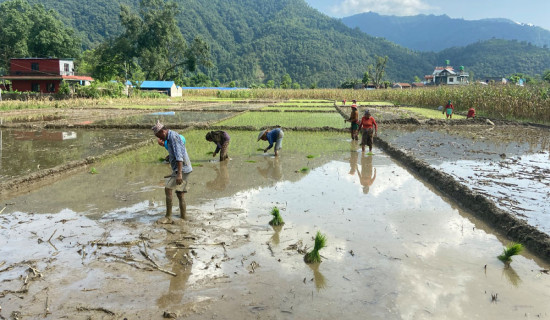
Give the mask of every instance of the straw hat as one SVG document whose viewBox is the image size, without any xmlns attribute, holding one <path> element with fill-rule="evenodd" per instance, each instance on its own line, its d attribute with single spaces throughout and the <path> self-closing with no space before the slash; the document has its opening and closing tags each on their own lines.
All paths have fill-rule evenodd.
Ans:
<svg viewBox="0 0 550 320">
<path fill-rule="evenodd" d="M 257 141 L 259 141 L 264 134 L 265 133 L 268 131 L 267 128 L 266 130 L 262 130 L 259 134 L 257 138 Z"/>
</svg>

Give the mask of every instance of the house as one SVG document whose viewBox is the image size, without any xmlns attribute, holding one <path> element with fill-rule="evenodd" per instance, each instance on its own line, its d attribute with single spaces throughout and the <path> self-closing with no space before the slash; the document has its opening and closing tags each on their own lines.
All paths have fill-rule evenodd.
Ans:
<svg viewBox="0 0 550 320">
<path fill-rule="evenodd" d="M 139 89 L 145 91 L 154 91 L 166 94 L 171 97 L 182 97 L 182 88 L 176 85 L 174 81 L 143 81 L 138 83 Z"/>
<path fill-rule="evenodd" d="M 11 81 L 11 90 L 23 92 L 57 93 L 62 81 L 68 82 L 70 86 L 72 84 L 88 85 L 94 80 L 89 76 L 74 74 L 74 64 L 73 59 L 43 58 L 11 58 L 10 65 L 9 74 L 1 77 L 0 79 Z"/>
<path fill-rule="evenodd" d="M 423 82 L 415 82 L 411 84 L 412 88 L 418 88 L 423 87 L 425 86 Z"/>
<path fill-rule="evenodd" d="M 469 84 L 469 74 L 464 71 L 464 67 L 462 65 L 459 69 L 459 71 L 455 71 L 453 67 L 449 66 L 444 67 L 435 67 L 434 72 L 430 75 L 425 76 L 427 84 L 438 85 L 454 85 Z"/>
<path fill-rule="evenodd" d="M 408 83 L 394 83 L 392 86 L 393 89 L 410 89 L 411 87 L 412 86 Z"/>
</svg>

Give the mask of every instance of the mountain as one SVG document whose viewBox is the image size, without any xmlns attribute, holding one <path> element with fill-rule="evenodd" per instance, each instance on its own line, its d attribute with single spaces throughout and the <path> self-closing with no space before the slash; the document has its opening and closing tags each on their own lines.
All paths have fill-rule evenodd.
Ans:
<svg viewBox="0 0 550 320">
<path fill-rule="evenodd" d="M 537 46 L 544 47 L 550 46 L 550 31 L 542 28 L 530 25 L 517 23 L 506 19 L 490 19 L 474 20 L 454 19 L 444 15 L 389 16 L 380 15 L 372 12 L 367 12 L 340 19 L 344 24 L 352 28 L 357 28 L 370 35 L 383 38 L 408 48 L 419 51 L 433 51 L 438 52 L 447 48 L 464 46 L 481 41 L 493 39 L 501 39 L 523 41 L 529 42 Z"/>
<path fill-rule="evenodd" d="M 238 86 L 266 83 L 269 79 L 279 83 L 285 74 L 289 74 L 293 81 L 305 87 L 315 84 L 320 87 L 335 87 L 347 80 L 361 78 L 368 65 L 375 64 L 376 56 L 388 56 L 386 80 L 402 82 L 411 82 L 415 76 L 422 77 L 433 72 L 434 66 L 443 65 L 445 60 L 450 59 L 453 66 L 465 65 L 466 70 L 480 76 L 503 75 L 519 72 L 532 75 L 541 74 L 549 65 L 550 51 L 521 41 L 476 41 L 466 47 L 457 47 L 439 52 L 416 52 L 384 39 L 378 38 L 347 26 L 340 19 L 331 18 L 310 7 L 304 0 L 175 0 L 182 10 L 178 18 L 180 28 L 188 43 L 197 35 L 209 44 L 215 67 L 208 70 L 201 70 L 213 80 L 219 80 L 223 85 L 235 80 Z M 30 4 L 39 3 L 60 13 L 60 19 L 77 31 L 83 39 L 83 49 L 93 48 L 106 39 L 120 35 L 122 30 L 119 20 L 120 4 L 127 4 L 135 10 L 139 9 L 139 0 L 100 0 L 83 2 L 75 0 L 28 0 Z M 436 42 L 427 37 L 426 43 Z"/>
</svg>

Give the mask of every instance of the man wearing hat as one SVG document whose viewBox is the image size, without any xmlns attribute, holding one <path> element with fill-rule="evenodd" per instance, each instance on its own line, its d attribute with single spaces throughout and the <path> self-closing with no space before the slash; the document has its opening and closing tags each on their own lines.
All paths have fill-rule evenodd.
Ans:
<svg viewBox="0 0 550 320">
<path fill-rule="evenodd" d="M 274 143 L 275 144 L 274 153 L 275 151 L 275 156 L 278 156 L 278 150 L 282 149 L 282 140 L 284 136 L 284 132 L 282 131 L 280 127 L 279 127 L 269 130 L 264 130 L 260 132 L 258 136 L 257 141 L 262 140 L 267 141 L 269 142 L 269 146 L 265 149 L 264 148 L 264 153 L 267 153 L 268 150 L 273 147 Z"/>
<path fill-rule="evenodd" d="M 184 219 L 186 214 L 186 204 L 184 198 L 184 193 L 187 192 L 187 187 L 188 177 L 192 170 L 191 163 L 187 153 L 185 145 L 177 132 L 168 129 L 161 123 L 158 120 L 157 123 L 152 129 L 156 137 L 166 142 L 166 148 L 169 153 L 169 160 L 172 170 L 172 174 L 164 177 L 168 179 L 165 184 L 166 206 L 166 216 L 167 220 L 162 222 L 167 223 L 171 221 L 172 211 L 172 190 L 175 190 L 179 203 L 181 218 Z"/>
<path fill-rule="evenodd" d="M 372 151 L 373 143 L 373 138 L 377 132 L 377 124 L 374 118 L 370 114 L 370 110 L 366 109 L 359 125 L 359 129 L 361 130 L 362 136 L 361 146 L 362 148 L 362 152 L 365 152 L 365 145 L 369 145 L 369 153 L 373 152 Z"/>
<path fill-rule="evenodd" d="M 353 100 L 354 102 L 351 106 L 351 114 L 349 119 L 345 120 L 345 122 L 349 121 L 351 124 L 350 130 L 351 134 L 351 138 L 353 142 L 353 140 L 358 140 L 358 135 L 359 123 L 358 112 L 356 102 L 357 101 Z"/>
</svg>

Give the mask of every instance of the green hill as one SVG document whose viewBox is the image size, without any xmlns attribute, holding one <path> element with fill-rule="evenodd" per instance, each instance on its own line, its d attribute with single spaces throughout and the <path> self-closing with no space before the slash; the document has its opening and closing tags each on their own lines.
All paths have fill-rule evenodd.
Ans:
<svg viewBox="0 0 550 320">
<path fill-rule="evenodd" d="M 478 43 L 462 48 L 454 48 L 437 53 L 421 53 L 410 50 L 383 39 L 374 37 L 346 26 L 339 20 L 327 16 L 310 7 L 304 0 L 176 0 L 182 10 L 178 18 L 180 28 L 188 43 L 197 35 L 209 44 L 215 67 L 211 69 L 201 69 L 213 80 L 219 80 L 223 85 L 235 80 L 238 86 L 247 86 L 274 80 L 277 85 L 285 74 L 289 74 L 293 81 L 305 87 L 315 84 L 320 87 L 335 87 L 349 79 L 361 78 L 368 65 L 375 63 L 376 56 L 388 56 L 386 79 L 392 81 L 411 82 L 415 76 L 421 77 L 432 72 L 434 66 L 443 64 L 444 60 L 450 59 L 453 65 L 463 65 L 477 75 L 508 74 L 519 72 L 530 74 L 542 73 L 545 61 L 550 58 L 550 50 L 525 47 L 522 43 L 506 41 L 502 42 L 492 41 Z M 120 3 L 128 4 L 137 11 L 139 0 L 101 0 L 84 2 L 73 0 L 28 0 L 31 4 L 40 3 L 59 12 L 62 20 L 76 30 L 83 40 L 83 49 L 93 48 L 106 39 L 120 35 L 122 30 L 119 20 Z"/>
</svg>

